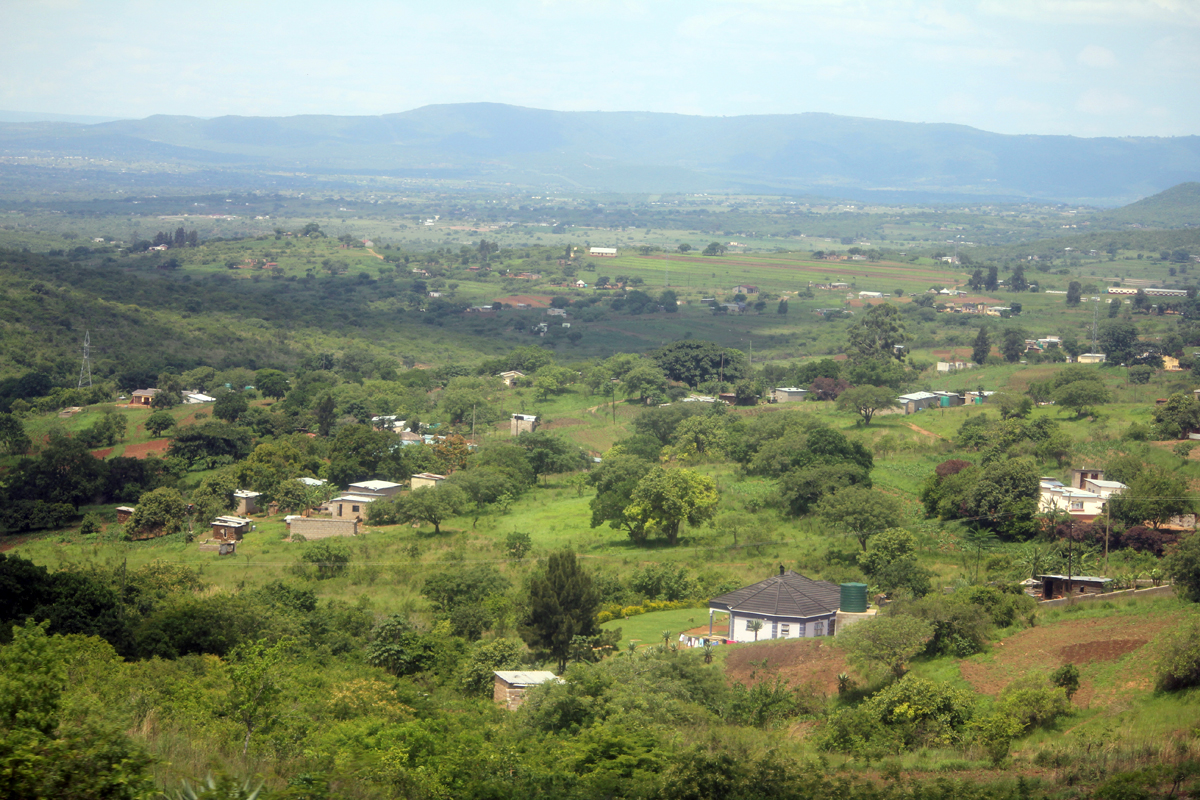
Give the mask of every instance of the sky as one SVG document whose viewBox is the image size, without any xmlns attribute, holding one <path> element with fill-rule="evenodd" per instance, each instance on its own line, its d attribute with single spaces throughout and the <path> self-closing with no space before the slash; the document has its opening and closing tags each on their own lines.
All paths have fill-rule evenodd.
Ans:
<svg viewBox="0 0 1200 800">
<path fill-rule="evenodd" d="M 1200 0 L 617 0 L 324 0 L 206 0 L 4 0 L 0 37 L 0 110 L 130 118 L 156 114 L 278 116 L 301 114 L 372 115 L 400 112 L 431 104 L 487 101 L 566 111 L 647 111 L 714 116 L 815 112 L 916 122 L 950 122 L 1001 133 L 1094 136 L 1168 136 L 1200 134 Z"/>
</svg>

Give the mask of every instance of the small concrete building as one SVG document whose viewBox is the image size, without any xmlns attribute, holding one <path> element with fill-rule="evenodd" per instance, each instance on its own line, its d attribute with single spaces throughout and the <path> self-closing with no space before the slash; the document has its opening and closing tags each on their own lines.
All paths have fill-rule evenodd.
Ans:
<svg viewBox="0 0 1200 800">
<path fill-rule="evenodd" d="M 600 257 L 613 258 L 617 256 L 618 252 L 616 248 L 596 247 L 591 247 L 589 250 L 589 256 L 596 257 Z"/>
<path fill-rule="evenodd" d="M 536 431 L 538 423 L 538 417 L 535 415 L 519 414 L 512 414 L 510 425 L 511 436 L 517 436 L 522 433 Z"/>
<path fill-rule="evenodd" d="M 251 529 L 252 520 L 234 515 L 219 516 L 211 523 L 212 533 L 211 540 L 233 542 L 240 541 Z"/>
<path fill-rule="evenodd" d="M 346 490 L 348 494 L 382 497 L 389 497 L 399 494 L 404 484 L 380 480 L 368 480 L 349 484 Z"/>
<path fill-rule="evenodd" d="M 366 515 L 366 508 L 370 503 L 383 498 L 379 495 L 352 494 L 348 493 L 330 500 L 329 506 L 333 519 L 345 519 L 364 520 Z"/>
<path fill-rule="evenodd" d="M 259 513 L 258 498 L 263 495 L 259 492 L 244 490 L 238 490 L 233 493 L 235 504 L 235 510 L 237 514 L 244 515 Z"/>
<path fill-rule="evenodd" d="M 523 702 L 525 693 L 528 688 L 550 682 L 558 682 L 562 680 L 552 672 L 548 671 L 494 671 L 494 692 L 493 697 L 495 702 L 504 706 L 506 710 L 515 711 Z"/>
<path fill-rule="evenodd" d="M 115 508 L 117 524 L 123 524 L 129 520 L 135 510 L 135 507 L 123 506 Z"/>
<path fill-rule="evenodd" d="M 804 389 L 792 387 L 779 387 L 772 390 L 771 397 L 771 401 L 777 403 L 803 401 L 807 398 L 808 391 Z"/>
<path fill-rule="evenodd" d="M 182 402 L 185 404 L 200 404 L 214 402 L 216 398 L 197 391 L 184 391 L 181 395 Z"/>
<path fill-rule="evenodd" d="M 1106 360 L 1106 354 L 1102 353 L 1083 353 L 1078 356 L 1077 363 L 1084 364 L 1091 364 L 1104 363 Z"/>
<path fill-rule="evenodd" d="M 410 483 L 413 491 L 425 487 L 434 487 L 446 479 L 446 476 L 432 473 L 419 473 L 412 475 Z"/>
</svg>

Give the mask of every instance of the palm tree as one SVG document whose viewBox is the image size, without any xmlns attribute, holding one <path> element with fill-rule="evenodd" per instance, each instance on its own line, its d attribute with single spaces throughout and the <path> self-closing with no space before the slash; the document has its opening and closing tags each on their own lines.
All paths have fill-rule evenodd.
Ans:
<svg viewBox="0 0 1200 800">
<path fill-rule="evenodd" d="M 764 624 L 762 620 L 751 620 L 746 623 L 746 627 L 748 631 L 752 631 L 754 634 L 754 641 L 757 642 L 758 634 L 763 628 Z"/>
</svg>

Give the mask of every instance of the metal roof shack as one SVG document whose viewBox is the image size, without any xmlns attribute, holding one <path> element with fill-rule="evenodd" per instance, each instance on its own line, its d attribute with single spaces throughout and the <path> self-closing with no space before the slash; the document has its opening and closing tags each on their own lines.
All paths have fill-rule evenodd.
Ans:
<svg viewBox="0 0 1200 800">
<path fill-rule="evenodd" d="M 503 704 L 508 711 L 516 710 L 523 703 L 525 691 L 530 687 L 549 682 L 561 682 L 560 678 L 550 671 L 494 671 L 494 701 Z"/>
<path fill-rule="evenodd" d="M 1050 600 L 1059 597 L 1067 597 L 1086 594 L 1102 594 L 1111 590 L 1112 579 L 1100 576 L 1071 576 L 1052 574 L 1034 576 L 1042 581 L 1042 600 Z"/>
</svg>

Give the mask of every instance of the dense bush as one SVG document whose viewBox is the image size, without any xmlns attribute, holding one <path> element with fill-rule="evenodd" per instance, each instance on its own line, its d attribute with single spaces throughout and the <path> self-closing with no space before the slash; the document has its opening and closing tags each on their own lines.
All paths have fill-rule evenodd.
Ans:
<svg viewBox="0 0 1200 800">
<path fill-rule="evenodd" d="M 1174 691 L 1200 685 L 1200 619 L 1191 619 L 1181 625 L 1179 629 L 1165 636 L 1160 651 L 1157 665 L 1156 685 L 1159 690 Z"/>
</svg>

